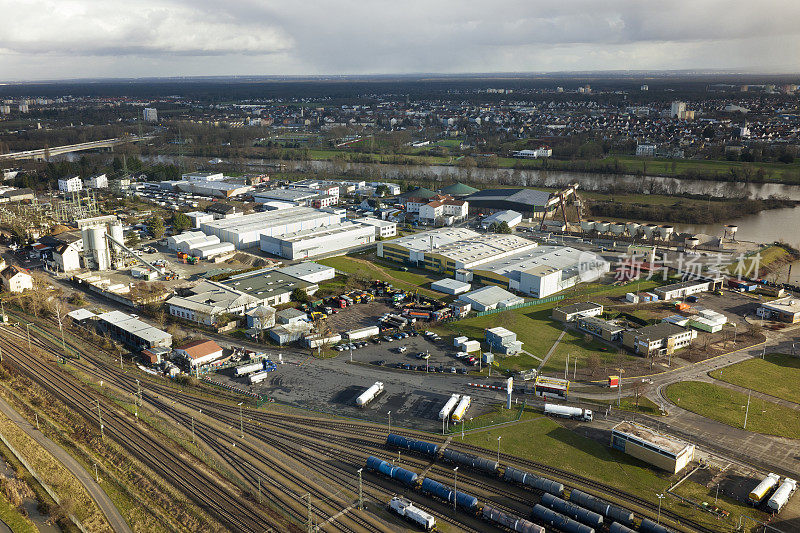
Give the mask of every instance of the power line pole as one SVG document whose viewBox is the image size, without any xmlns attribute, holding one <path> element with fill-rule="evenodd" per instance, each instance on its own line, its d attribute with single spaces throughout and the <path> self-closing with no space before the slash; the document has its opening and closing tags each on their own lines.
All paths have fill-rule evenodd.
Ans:
<svg viewBox="0 0 800 533">
<path fill-rule="evenodd" d="M 311 497 L 310 493 L 307 493 L 304 497 L 308 497 L 308 512 L 307 529 L 307 533 L 313 533 L 312 518 Z"/>
<path fill-rule="evenodd" d="M 749 391 L 748 394 L 748 399 L 746 407 L 746 411 L 744 420 L 743 429 L 747 430 L 746 429 L 746 427 L 749 411 L 749 407 L 751 395 L 751 391 Z"/>
<path fill-rule="evenodd" d="M 98 417 L 100 426 L 101 438 L 105 439 L 104 438 L 104 425 L 103 427 L 101 408 L 99 399 L 97 399 Z"/>
<path fill-rule="evenodd" d="M 357 469 L 358 476 L 358 480 L 359 484 L 358 489 L 358 509 L 363 509 L 363 503 L 362 480 L 362 468 Z"/>
</svg>

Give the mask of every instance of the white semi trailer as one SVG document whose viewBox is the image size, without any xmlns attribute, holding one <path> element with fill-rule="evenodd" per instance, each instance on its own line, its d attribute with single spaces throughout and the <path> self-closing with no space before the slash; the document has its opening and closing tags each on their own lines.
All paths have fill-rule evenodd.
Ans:
<svg viewBox="0 0 800 533">
<path fill-rule="evenodd" d="M 574 407 L 552 404 L 545 404 L 544 411 L 545 414 L 553 416 L 557 416 L 576 420 L 591 421 L 593 420 L 593 415 L 591 410 Z"/>
<path fill-rule="evenodd" d="M 780 511 L 797 488 L 797 484 L 796 480 L 789 478 L 785 478 L 783 482 L 774 493 L 767 502 L 767 506 L 776 513 Z"/>
<path fill-rule="evenodd" d="M 355 402 L 358 407 L 363 407 L 365 406 L 382 392 L 384 388 L 384 384 L 381 382 L 377 382 L 371 386 L 360 395 L 356 398 Z"/>
<path fill-rule="evenodd" d="M 439 419 L 444 420 L 449 417 L 451 413 L 458 403 L 460 396 L 459 394 L 453 394 L 448 400 L 442 408 L 439 413 Z"/>
</svg>

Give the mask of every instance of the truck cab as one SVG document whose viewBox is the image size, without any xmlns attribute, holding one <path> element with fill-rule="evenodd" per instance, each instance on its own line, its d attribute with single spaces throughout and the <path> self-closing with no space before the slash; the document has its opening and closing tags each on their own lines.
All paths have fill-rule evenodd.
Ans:
<svg viewBox="0 0 800 533">
<path fill-rule="evenodd" d="M 590 410 L 584 410 L 583 419 L 584 421 L 591 422 L 593 419 L 593 412 Z"/>
</svg>

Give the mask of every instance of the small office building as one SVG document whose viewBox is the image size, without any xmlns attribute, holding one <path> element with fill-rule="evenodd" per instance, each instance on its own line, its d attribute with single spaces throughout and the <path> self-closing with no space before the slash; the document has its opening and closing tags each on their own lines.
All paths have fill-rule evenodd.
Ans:
<svg viewBox="0 0 800 533">
<path fill-rule="evenodd" d="M 430 289 L 450 295 L 458 295 L 469 291 L 471 287 L 471 284 L 453 279 L 449 278 L 447 278 L 433 282 Z"/>
<path fill-rule="evenodd" d="M 631 422 L 621 422 L 612 428 L 611 447 L 657 467 L 672 473 L 677 473 L 681 471 L 694 459 L 695 445 L 661 433 L 649 427 Z"/>
<path fill-rule="evenodd" d="M 668 355 L 679 349 L 688 346 L 697 335 L 696 331 L 687 329 L 668 322 L 662 322 L 656 324 L 632 330 L 625 331 L 622 336 L 623 345 L 635 353 L 647 357 L 651 357 Z"/>
<path fill-rule="evenodd" d="M 610 342 L 615 342 L 620 340 L 625 328 L 613 323 L 594 316 L 581 316 L 576 319 L 578 329 L 599 337 Z"/>
<path fill-rule="evenodd" d="M 769 320 L 790 323 L 796 323 L 800 322 L 800 299 L 793 296 L 790 296 L 778 299 L 769 302 L 764 302 L 756 311 L 757 316 Z"/>
<path fill-rule="evenodd" d="M 480 312 L 500 308 L 508 307 L 519 304 L 524 303 L 524 299 L 513 294 L 497 286 L 489 285 L 473 291 L 463 294 L 459 298 L 460 301 L 471 304 L 473 310 Z"/>
<path fill-rule="evenodd" d="M 580 302 L 573 304 L 554 308 L 551 313 L 551 318 L 566 323 L 574 322 L 580 317 L 594 317 L 603 314 L 603 305 L 590 302 Z"/>
<path fill-rule="evenodd" d="M 667 300 L 680 299 L 698 293 L 710 290 L 712 281 L 695 280 L 693 281 L 686 281 L 655 288 L 654 292 L 662 300 Z"/>
</svg>

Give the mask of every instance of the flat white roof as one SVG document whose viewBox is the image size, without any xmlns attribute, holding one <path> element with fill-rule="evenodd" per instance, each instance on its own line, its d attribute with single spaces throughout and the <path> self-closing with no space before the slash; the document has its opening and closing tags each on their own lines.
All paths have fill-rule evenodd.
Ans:
<svg viewBox="0 0 800 533">
<path fill-rule="evenodd" d="M 431 252 L 445 256 L 457 262 L 468 264 L 484 261 L 496 256 L 516 251 L 530 250 L 538 247 L 537 243 L 524 238 L 512 235 L 483 234 L 472 238 L 456 241 L 440 247 Z"/>
<path fill-rule="evenodd" d="M 489 285 L 462 295 L 458 298 L 464 301 L 471 300 L 485 306 L 495 304 L 508 299 L 520 299 L 519 297 L 495 285 Z"/>
<path fill-rule="evenodd" d="M 652 446 L 665 451 L 677 457 L 684 453 L 688 449 L 695 446 L 691 444 L 671 436 L 659 432 L 649 427 L 639 424 L 631 422 L 623 421 L 612 428 L 612 431 L 633 437 Z"/>
<path fill-rule="evenodd" d="M 390 221 L 383 220 L 371 217 L 362 218 L 353 220 L 355 222 L 366 224 L 371 226 L 382 227 L 396 226 L 398 223 Z"/>
<path fill-rule="evenodd" d="M 569 247 L 557 246 L 539 246 L 535 248 L 481 265 L 479 269 L 510 277 L 518 276 L 519 272 L 544 273 L 559 270 L 564 270 L 567 278 L 578 272 L 580 262 L 591 260 L 603 261 L 601 257 L 595 254 Z"/>
<path fill-rule="evenodd" d="M 762 307 L 772 310 L 782 312 L 780 313 L 795 314 L 800 313 L 800 299 L 793 296 L 788 296 L 783 298 L 777 299 L 770 302 L 766 302 L 762 303 Z"/>
<path fill-rule="evenodd" d="M 251 231 L 303 221 L 326 217 L 335 214 L 338 210 L 326 209 L 317 209 L 303 206 L 293 207 L 293 208 L 256 213 L 234 218 L 222 219 L 204 223 L 202 227 L 209 230 L 226 229 L 242 232 Z"/>
<path fill-rule="evenodd" d="M 364 225 L 348 221 L 337 224 L 302 230 L 296 232 L 283 234 L 282 236 L 270 237 L 279 240 L 293 243 L 315 238 L 332 237 L 347 233 L 356 232 L 360 232 L 366 235 L 370 235 L 374 234 L 374 229 Z"/>
<path fill-rule="evenodd" d="M 471 287 L 469 283 L 464 282 L 449 278 L 446 278 L 441 280 L 433 282 L 431 285 L 431 289 L 437 290 L 437 287 L 450 289 L 453 290 L 457 290 Z"/>
<path fill-rule="evenodd" d="M 388 245 L 398 245 L 414 251 L 429 251 L 431 248 L 431 237 L 433 237 L 433 244 L 434 252 L 438 252 L 437 248 L 440 248 L 454 242 L 480 236 L 477 232 L 464 228 L 444 228 L 434 230 L 426 231 L 398 238 L 386 243 Z"/>
<path fill-rule="evenodd" d="M 333 271 L 336 270 L 332 267 L 313 262 L 304 262 L 278 269 L 277 272 L 278 272 L 296 277 L 300 277 L 325 272 Z"/>
</svg>

